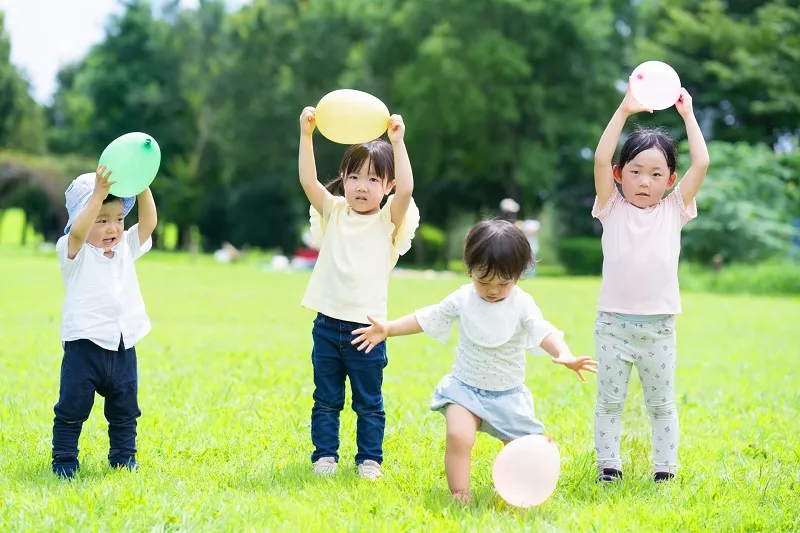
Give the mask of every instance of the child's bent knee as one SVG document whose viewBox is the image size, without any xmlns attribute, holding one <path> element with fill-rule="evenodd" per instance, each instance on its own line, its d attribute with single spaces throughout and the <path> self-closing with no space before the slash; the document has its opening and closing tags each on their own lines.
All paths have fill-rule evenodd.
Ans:
<svg viewBox="0 0 800 533">
<path fill-rule="evenodd" d="M 647 408 L 651 417 L 656 420 L 664 420 L 672 418 L 677 418 L 677 408 L 675 400 L 671 400 L 663 403 L 646 402 Z"/>
<path fill-rule="evenodd" d="M 446 436 L 447 441 L 447 445 L 463 449 L 472 449 L 476 441 L 476 433 L 468 428 L 448 428 Z"/>
<path fill-rule="evenodd" d="M 610 400 L 601 398 L 597 401 L 595 414 L 596 416 L 613 415 L 620 415 L 623 411 L 625 402 L 618 400 Z"/>
</svg>

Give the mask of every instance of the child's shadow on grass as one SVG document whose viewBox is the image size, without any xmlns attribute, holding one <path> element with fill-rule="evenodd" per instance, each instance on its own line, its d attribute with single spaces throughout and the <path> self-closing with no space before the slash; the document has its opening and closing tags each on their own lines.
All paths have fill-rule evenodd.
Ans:
<svg viewBox="0 0 800 533">
<path fill-rule="evenodd" d="M 676 482 L 675 481 L 661 485 L 657 484 L 645 473 L 641 474 L 637 472 L 626 473 L 625 479 L 609 482 L 597 482 L 595 471 L 586 469 L 578 478 L 573 478 L 560 482 L 555 495 L 561 492 L 563 498 L 575 503 L 597 504 L 601 503 L 622 502 L 632 499 L 639 498 L 669 490 Z"/>
<path fill-rule="evenodd" d="M 434 512 L 440 512 L 446 509 L 451 510 L 459 510 L 465 513 L 476 512 L 481 514 L 490 508 L 505 507 L 512 509 L 513 508 L 504 504 L 491 486 L 478 486 L 471 489 L 472 501 L 467 504 L 456 501 L 451 493 L 448 489 L 441 487 L 435 487 L 425 492 L 422 501 L 423 506 L 429 511 Z"/>
<path fill-rule="evenodd" d="M 351 473 L 340 465 L 338 470 L 335 474 L 328 476 L 323 476 L 313 473 L 311 463 L 307 461 L 296 461 L 252 471 L 243 476 L 238 476 L 227 484 L 232 488 L 246 491 L 267 492 L 284 491 L 293 492 L 325 486 L 332 483 L 343 484 L 348 486 L 356 481 L 355 470 Z"/>
<path fill-rule="evenodd" d="M 38 490 L 43 486 L 66 486 L 95 485 L 111 476 L 122 475 L 136 475 L 135 472 L 118 471 L 109 467 L 82 466 L 72 479 L 56 475 L 50 466 L 36 466 L 31 468 L 24 468 L 9 472 L 9 477 L 14 479 L 16 484 L 22 488 Z"/>
</svg>

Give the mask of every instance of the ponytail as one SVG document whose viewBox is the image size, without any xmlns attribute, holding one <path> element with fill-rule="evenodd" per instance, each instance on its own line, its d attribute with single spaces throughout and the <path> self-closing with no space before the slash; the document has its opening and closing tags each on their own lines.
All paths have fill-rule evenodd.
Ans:
<svg viewBox="0 0 800 533">
<path fill-rule="evenodd" d="M 341 176 L 338 176 L 337 178 L 327 183 L 325 187 L 328 191 L 330 193 L 335 196 L 340 196 L 340 188 L 343 184 L 343 180 Z"/>
</svg>

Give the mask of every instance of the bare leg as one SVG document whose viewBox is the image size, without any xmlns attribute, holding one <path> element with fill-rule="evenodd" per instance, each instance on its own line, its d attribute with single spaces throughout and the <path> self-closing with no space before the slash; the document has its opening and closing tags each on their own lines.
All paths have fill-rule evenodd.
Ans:
<svg viewBox="0 0 800 533">
<path fill-rule="evenodd" d="M 447 428 L 445 462 L 446 473 L 450 490 L 456 499 L 465 503 L 470 501 L 469 489 L 471 464 L 471 451 L 475 443 L 477 430 L 480 424 L 480 419 L 460 405 L 454 404 L 449 404 L 446 409 L 446 424 Z"/>
</svg>

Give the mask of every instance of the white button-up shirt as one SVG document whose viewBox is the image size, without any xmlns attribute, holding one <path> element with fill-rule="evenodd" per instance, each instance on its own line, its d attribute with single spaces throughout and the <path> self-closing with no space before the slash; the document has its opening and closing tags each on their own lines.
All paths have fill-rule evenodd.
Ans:
<svg viewBox="0 0 800 533">
<path fill-rule="evenodd" d="M 153 247 L 150 237 L 143 245 L 139 243 L 138 224 L 125 231 L 122 240 L 113 248 L 114 256 L 110 258 L 106 257 L 103 250 L 85 242 L 73 260 L 68 258 L 68 234 L 61 237 L 56 244 L 56 248 L 66 292 L 63 308 L 61 342 L 83 339 L 89 340 L 106 350 L 117 351 L 121 337 L 126 349 L 135 345 L 150 331 L 151 327 L 139 286 L 134 262 Z"/>
</svg>

